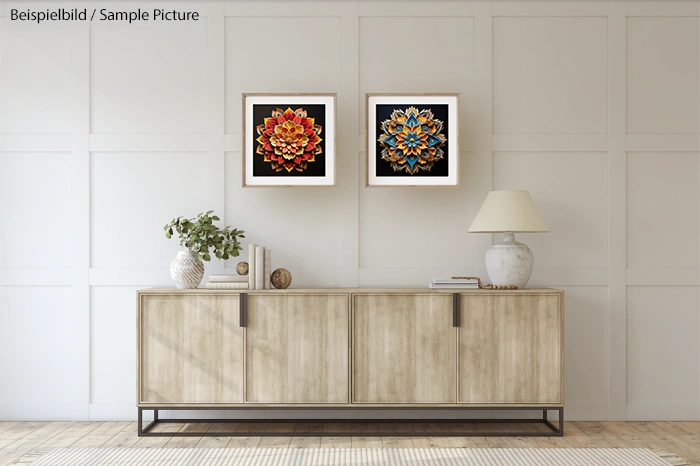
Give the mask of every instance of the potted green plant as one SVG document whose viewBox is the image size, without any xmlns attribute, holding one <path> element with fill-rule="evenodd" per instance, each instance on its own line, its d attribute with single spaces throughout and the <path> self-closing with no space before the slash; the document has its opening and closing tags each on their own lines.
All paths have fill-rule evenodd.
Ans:
<svg viewBox="0 0 700 466">
<path fill-rule="evenodd" d="M 239 238 L 244 238 L 243 231 L 227 226 L 221 230 L 212 222 L 221 220 L 211 210 L 207 212 L 198 214 L 196 218 L 187 219 L 181 216 L 174 219 L 164 226 L 165 236 L 170 239 L 175 233 L 179 235 L 180 244 L 185 250 L 179 252 L 171 264 L 170 273 L 175 282 L 178 289 L 192 289 L 198 287 L 204 275 L 204 268 L 203 261 L 211 261 L 211 253 L 220 259 L 226 260 L 232 257 L 237 257 L 241 249 Z"/>
</svg>

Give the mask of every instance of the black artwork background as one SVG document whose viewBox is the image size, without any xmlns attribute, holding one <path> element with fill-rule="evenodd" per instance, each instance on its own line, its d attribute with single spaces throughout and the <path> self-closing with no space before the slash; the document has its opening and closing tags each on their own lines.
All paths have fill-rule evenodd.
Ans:
<svg viewBox="0 0 700 466">
<path fill-rule="evenodd" d="M 377 104 L 375 112 L 376 116 L 376 138 L 374 142 L 376 150 L 376 171 L 375 175 L 378 177 L 402 177 L 406 178 L 427 177 L 449 177 L 449 166 L 448 162 L 451 155 L 448 151 L 449 139 L 449 104 L 414 104 L 408 103 L 406 104 Z M 446 143 L 442 146 L 443 152 L 443 159 L 435 163 L 431 171 L 427 171 L 419 170 L 416 174 L 411 175 L 404 171 L 394 171 L 390 163 L 382 160 L 381 153 L 383 147 L 378 141 L 379 137 L 382 133 L 381 123 L 385 120 L 389 119 L 392 112 L 397 109 L 406 110 L 409 106 L 414 106 L 420 111 L 428 108 L 432 111 L 435 118 L 443 122 L 443 128 L 442 132 L 446 137 Z"/>
<path fill-rule="evenodd" d="M 326 173 L 326 121 L 325 117 L 326 109 L 326 104 L 301 104 L 269 105 L 253 104 L 253 127 L 250 129 L 253 133 L 253 176 L 267 176 L 284 178 L 301 177 L 324 177 Z M 315 156 L 315 162 L 309 162 L 306 169 L 302 172 L 295 170 L 289 172 L 285 169 L 279 172 L 275 172 L 271 167 L 271 163 L 263 161 L 265 157 L 256 153 L 257 148 L 260 144 L 256 140 L 259 136 L 256 130 L 257 125 L 264 124 L 264 118 L 270 117 L 276 108 L 280 108 L 285 111 L 288 107 L 294 110 L 301 107 L 307 111 L 307 117 L 315 119 L 315 124 L 321 125 L 322 130 L 319 136 L 323 139 L 319 145 L 322 149 L 322 153 Z"/>
</svg>

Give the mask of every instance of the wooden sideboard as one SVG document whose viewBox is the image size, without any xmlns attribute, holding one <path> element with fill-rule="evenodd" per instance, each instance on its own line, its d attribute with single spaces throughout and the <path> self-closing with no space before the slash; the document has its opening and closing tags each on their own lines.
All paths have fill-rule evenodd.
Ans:
<svg viewBox="0 0 700 466">
<path fill-rule="evenodd" d="M 137 291 L 137 405 L 139 409 L 139 435 L 155 435 L 151 428 L 158 420 L 158 410 L 169 409 L 370 408 L 419 408 L 534 409 L 543 411 L 543 420 L 553 431 L 545 435 L 564 434 L 547 420 L 547 410 L 557 410 L 563 419 L 564 385 L 564 324 L 563 291 L 552 289 L 529 289 L 513 291 L 346 288 L 339 289 L 239 290 L 181 290 L 158 288 Z M 142 412 L 145 408 L 155 412 L 155 421 L 142 429 Z"/>
</svg>

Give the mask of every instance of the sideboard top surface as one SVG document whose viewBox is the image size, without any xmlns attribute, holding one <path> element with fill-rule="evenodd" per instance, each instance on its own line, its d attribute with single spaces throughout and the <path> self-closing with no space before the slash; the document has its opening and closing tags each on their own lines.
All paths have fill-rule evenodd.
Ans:
<svg viewBox="0 0 700 466">
<path fill-rule="evenodd" d="M 449 294 L 499 295 L 530 294 L 540 295 L 545 294 L 563 294 L 563 290 L 551 288 L 527 288 L 520 290 L 497 290 L 475 289 L 446 289 L 436 290 L 425 287 L 421 288 L 404 288 L 398 287 L 388 288 L 384 287 L 338 288 L 297 288 L 261 290 L 215 289 L 207 289 L 203 288 L 184 290 L 167 287 L 159 287 L 138 290 L 139 294 L 223 294 L 230 294 L 235 295 L 244 293 L 249 294 L 287 294 L 291 293 L 302 294 L 331 294 L 335 293 L 352 294 L 377 294 L 400 293 Z"/>
</svg>

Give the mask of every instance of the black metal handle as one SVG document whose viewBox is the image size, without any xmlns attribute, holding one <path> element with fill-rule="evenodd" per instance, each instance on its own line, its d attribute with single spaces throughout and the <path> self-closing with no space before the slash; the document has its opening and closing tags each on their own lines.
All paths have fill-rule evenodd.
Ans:
<svg viewBox="0 0 700 466">
<path fill-rule="evenodd" d="M 247 327 L 247 294 L 242 292 L 239 296 L 239 321 L 240 327 Z"/>
<path fill-rule="evenodd" d="M 460 322 L 461 316 L 460 305 L 461 295 L 458 293 L 453 293 L 453 327 L 460 327 Z"/>
</svg>

